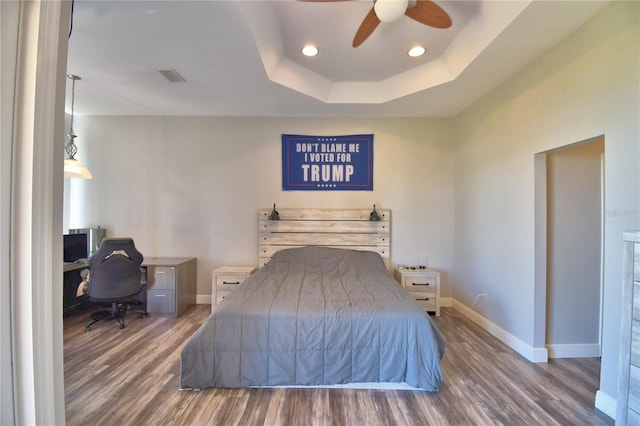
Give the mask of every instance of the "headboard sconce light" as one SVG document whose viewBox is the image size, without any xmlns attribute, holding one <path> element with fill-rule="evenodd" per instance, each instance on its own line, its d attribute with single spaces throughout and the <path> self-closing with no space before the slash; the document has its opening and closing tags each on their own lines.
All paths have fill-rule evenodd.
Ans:
<svg viewBox="0 0 640 426">
<path fill-rule="evenodd" d="M 372 221 L 380 221 L 381 219 L 379 214 L 376 210 L 375 205 L 374 203 L 372 212 L 370 214 L 369 220 Z"/>
<path fill-rule="evenodd" d="M 269 215 L 268 218 L 268 220 L 280 220 L 279 215 L 279 214 L 276 209 L 276 204 L 274 203 L 273 209 Z"/>
</svg>

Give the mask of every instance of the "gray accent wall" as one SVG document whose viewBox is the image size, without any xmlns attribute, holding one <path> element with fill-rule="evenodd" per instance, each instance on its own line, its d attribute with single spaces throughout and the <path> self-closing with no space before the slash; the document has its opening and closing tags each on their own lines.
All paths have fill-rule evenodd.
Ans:
<svg viewBox="0 0 640 426">
<path fill-rule="evenodd" d="M 548 194 L 548 258 L 547 299 L 547 346 L 558 347 L 569 345 L 599 345 L 600 334 L 601 232 L 601 174 L 604 139 L 599 137 L 596 141 L 560 149 L 547 154 Z"/>
</svg>

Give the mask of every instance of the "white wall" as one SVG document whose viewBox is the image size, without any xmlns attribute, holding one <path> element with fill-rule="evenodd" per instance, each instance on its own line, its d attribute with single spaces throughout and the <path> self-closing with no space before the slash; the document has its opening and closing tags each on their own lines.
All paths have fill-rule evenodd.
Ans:
<svg viewBox="0 0 640 426">
<path fill-rule="evenodd" d="M 615 402 L 616 395 L 620 312 L 622 230 L 640 228 L 639 210 L 640 138 L 638 123 L 639 111 L 639 2 L 615 2 L 565 41 L 540 58 L 457 118 L 454 138 L 458 144 L 456 158 L 454 273 L 452 279 L 453 297 L 469 305 L 481 290 L 489 291 L 488 301 L 475 307 L 483 316 L 533 349 L 544 346 L 544 339 L 539 342 L 536 328 L 544 325 L 544 309 L 534 305 L 534 157 L 537 153 L 602 135 L 605 140 L 605 261 L 604 328 L 600 391 L 606 395 L 605 400 Z"/>
<path fill-rule="evenodd" d="M 442 296 L 449 297 L 448 275 L 451 271 L 453 246 L 453 151 L 449 130 L 451 124 L 445 119 L 275 119 L 269 118 L 146 117 L 76 117 L 78 159 L 87 165 L 95 178 L 87 181 L 72 179 L 71 184 L 71 211 L 70 228 L 104 226 L 110 236 L 132 236 L 141 252 L 147 256 L 193 256 L 198 258 L 197 294 L 211 294 L 211 269 L 224 264 L 258 264 L 257 220 L 259 208 L 270 207 L 275 202 L 279 208 L 369 208 L 373 206 L 392 210 L 392 242 L 391 255 L 393 263 L 418 264 L 419 258 L 428 257 L 428 265 L 442 271 Z M 321 135 L 374 133 L 374 191 L 282 191 L 281 133 Z"/>
</svg>

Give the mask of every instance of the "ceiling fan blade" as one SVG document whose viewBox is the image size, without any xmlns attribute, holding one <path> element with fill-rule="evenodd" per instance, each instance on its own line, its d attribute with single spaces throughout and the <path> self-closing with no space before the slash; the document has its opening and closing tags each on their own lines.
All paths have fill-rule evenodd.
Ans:
<svg viewBox="0 0 640 426">
<path fill-rule="evenodd" d="M 354 37 L 352 45 L 353 47 L 357 47 L 365 41 L 373 32 L 379 24 L 380 22 L 379 18 L 375 15 L 374 7 L 369 12 L 365 17 L 357 31 Z"/>
<path fill-rule="evenodd" d="M 445 10 L 431 0 L 418 0 L 415 6 L 407 8 L 405 15 L 423 24 L 437 28 L 449 28 L 452 24 L 452 20 Z"/>
</svg>

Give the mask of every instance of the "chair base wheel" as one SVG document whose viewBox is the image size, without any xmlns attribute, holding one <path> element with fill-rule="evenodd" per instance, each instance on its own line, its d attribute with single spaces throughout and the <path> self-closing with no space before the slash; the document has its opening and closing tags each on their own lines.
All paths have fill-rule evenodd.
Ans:
<svg viewBox="0 0 640 426">
<path fill-rule="evenodd" d="M 133 306 L 141 304 L 139 303 L 120 303 L 114 302 L 110 311 L 98 311 L 91 314 L 89 322 L 85 325 L 85 333 L 91 331 L 91 326 L 97 322 L 106 319 L 114 319 L 118 320 L 119 326 L 120 329 L 124 329 L 125 325 L 124 316 L 128 310 L 132 310 Z M 140 318 L 147 317 L 146 309 L 138 311 L 140 314 Z"/>
</svg>

